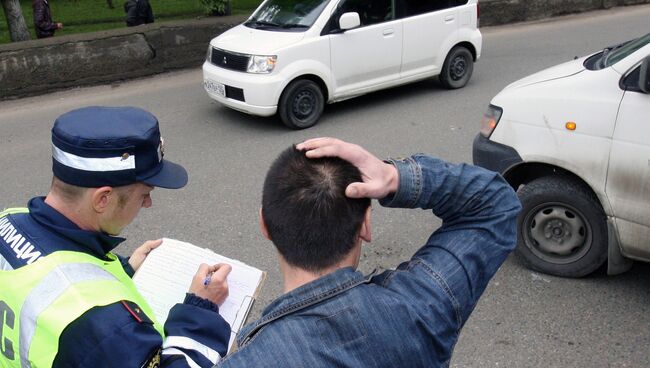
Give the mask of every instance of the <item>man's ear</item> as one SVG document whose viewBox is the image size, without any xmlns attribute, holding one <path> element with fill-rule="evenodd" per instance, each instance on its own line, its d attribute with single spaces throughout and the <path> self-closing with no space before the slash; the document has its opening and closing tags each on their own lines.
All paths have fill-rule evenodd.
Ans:
<svg viewBox="0 0 650 368">
<path fill-rule="evenodd" d="M 262 208 L 260 208 L 259 211 L 259 221 L 260 229 L 263 235 L 266 239 L 271 240 L 271 238 L 269 234 L 267 226 L 264 219 Z"/>
<path fill-rule="evenodd" d="M 100 213 L 104 213 L 109 207 L 111 199 L 111 195 L 116 194 L 112 187 L 105 186 L 95 189 L 91 193 L 92 206 L 95 212 Z"/>
<path fill-rule="evenodd" d="M 366 242 L 371 242 L 372 235 L 371 222 L 371 216 L 372 208 L 373 207 L 369 206 L 366 211 L 365 213 L 363 222 L 359 233 L 359 237 Z"/>
</svg>

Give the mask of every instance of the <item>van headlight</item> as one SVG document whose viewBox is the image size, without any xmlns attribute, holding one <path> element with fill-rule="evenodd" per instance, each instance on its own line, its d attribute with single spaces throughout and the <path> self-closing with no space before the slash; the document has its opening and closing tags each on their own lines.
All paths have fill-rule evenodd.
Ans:
<svg viewBox="0 0 650 368">
<path fill-rule="evenodd" d="M 248 63 L 247 72 L 252 73 L 262 74 L 267 73 L 271 73 L 275 65 L 277 60 L 277 56 L 273 55 L 274 56 L 251 55 Z"/>
<path fill-rule="evenodd" d="M 480 134 L 487 138 L 489 138 L 492 133 L 498 124 L 503 112 L 503 108 L 493 105 L 489 105 L 488 109 L 484 115 L 481 121 L 480 126 Z"/>
<path fill-rule="evenodd" d="M 208 48 L 206 55 L 206 60 L 207 62 L 211 62 L 212 56 L 212 49 L 213 49 L 211 45 L 209 45 Z"/>
</svg>

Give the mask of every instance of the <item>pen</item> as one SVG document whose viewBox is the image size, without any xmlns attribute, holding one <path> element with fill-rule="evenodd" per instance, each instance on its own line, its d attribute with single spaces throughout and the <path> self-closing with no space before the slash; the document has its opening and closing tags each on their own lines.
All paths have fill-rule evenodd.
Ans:
<svg viewBox="0 0 650 368">
<path fill-rule="evenodd" d="M 211 280 L 212 273 L 209 273 L 205 278 L 203 282 L 203 285 L 207 287 L 209 284 Z"/>
</svg>

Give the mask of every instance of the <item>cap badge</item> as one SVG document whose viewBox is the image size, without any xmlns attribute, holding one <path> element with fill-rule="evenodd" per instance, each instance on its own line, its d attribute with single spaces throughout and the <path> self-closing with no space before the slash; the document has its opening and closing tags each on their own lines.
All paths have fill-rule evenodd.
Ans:
<svg viewBox="0 0 650 368">
<path fill-rule="evenodd" d="M 162 160 L 164 156 L 164 138 L 161 137 L 160 139 L 160 143 L 158 149 L 158 154 L 159 162 L 162 161 Z"/>
<path fill-rule="evenodd" d="M 127 160 L 130 156 L 129 153 L 124 153 L 121 157 L 121 161 Z"/>
</svg>

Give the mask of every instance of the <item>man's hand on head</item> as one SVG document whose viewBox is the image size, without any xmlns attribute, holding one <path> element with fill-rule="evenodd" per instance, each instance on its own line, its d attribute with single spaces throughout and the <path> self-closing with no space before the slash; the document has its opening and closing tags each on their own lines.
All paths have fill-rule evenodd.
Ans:
<svg viewBox="0 0 650 368">
<path fill-rule="evenodd" d="M 134 271 L 137 271 L 144 261 L 147 256 L 152 250 L 156 248 L 162 244 L 162 239 L 155 240 L 151 240 L 147 241 L 142 245 L 135 250 L 129 259 L 128 263 L 132 267 Z"/>
<path fill-rule="evenodd" d="M 350 198 L 364 198 L 381 199 L 396 192 L 399 182 L 399 176 L 396 168 L 391 164 L 382 161 L 370 153 L 360 146 L 337 139 L 333 138 L 314 138 L 301 143 L 295 147 L 299 150 L 305 150 L 307 158 L 337 157 L 347 161 L 354 165 L 362 172 L 363 183 L 352 183 L 346 189 L 346 196 Z"/>
</svg>

